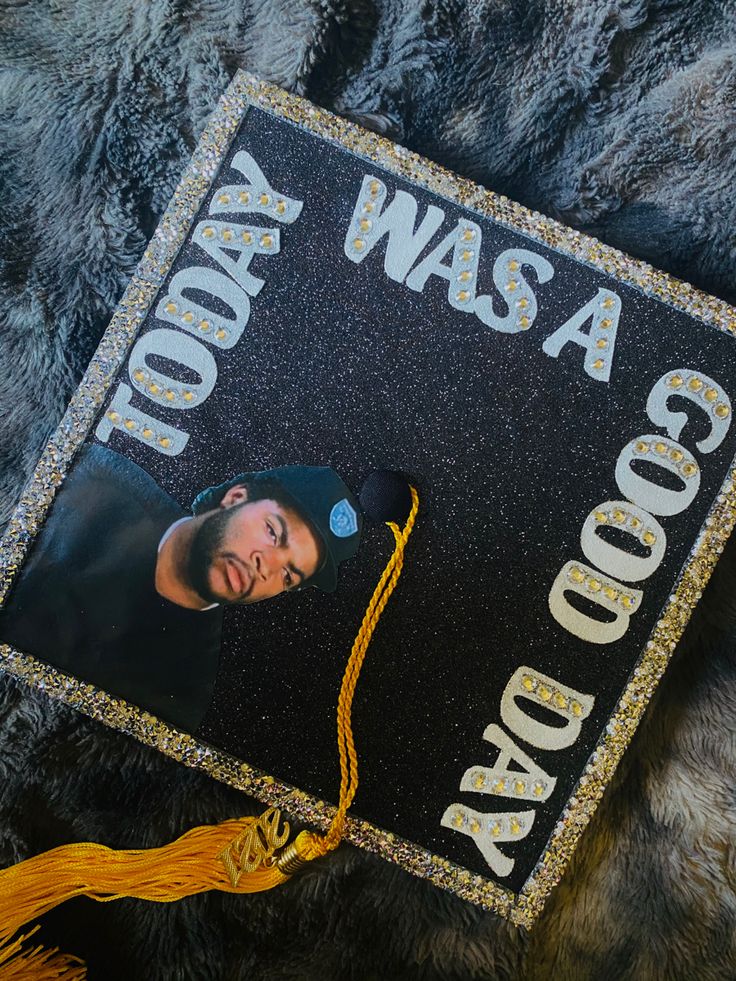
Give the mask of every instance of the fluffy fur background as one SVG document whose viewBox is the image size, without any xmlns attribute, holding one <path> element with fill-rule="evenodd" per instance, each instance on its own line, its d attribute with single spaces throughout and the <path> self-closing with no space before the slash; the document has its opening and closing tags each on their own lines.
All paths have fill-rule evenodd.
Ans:
<svg viewBox="0 0 736 981">
<path fill-rule="evenodd" d="M 736 9 L 716 0 L 311 0 L 76 0 L 1 0 L 0 79 L 0 410 L 0 517 L 5 519 L 83 371 L 206 119 L 236 67 L 242 66 L 387 134 L 422 154 L 731 300 L 736 300 Z M 584 838 L 571 868 L 530 936 L 348 846 L 283 889 L 250 898 L 209 895 L 162 907 L 128 901 L 102 906 L 78 899 L 47 918 L 44 939 L 87 958 L 92 979 L 225 979 L 327 981 L 518 979 L 729 979 L 736 976 L 735 774 L 736 748 L 736 548 L 724 558 L 620 773 Z M 6 679 L 0 683 L 0 860 L 4 865 L 66 841 L 91 839 L 122 847 L 154 846 L 193 826 L 257 809 L 257 804 Z"/>
</svg>

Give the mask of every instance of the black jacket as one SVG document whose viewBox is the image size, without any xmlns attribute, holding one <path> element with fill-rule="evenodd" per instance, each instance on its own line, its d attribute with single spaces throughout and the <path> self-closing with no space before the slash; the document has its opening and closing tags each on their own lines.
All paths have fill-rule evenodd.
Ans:
<svg viewBox="0 0 736 981">
<path fill-rule="evenodd" d="M 195 732 L 209 704 L 218 666 L 223 610 L 189 611 L 163 598 L 155 590 L 154 575 L 158 544 L 167 527 L 187 513 L 138 466 L 108 448 L 93 443 L 82 448 L 52 505 L 50 511 L 0 615 L 0 641 L 139 706 L 187 732 Z"/>
</svg>

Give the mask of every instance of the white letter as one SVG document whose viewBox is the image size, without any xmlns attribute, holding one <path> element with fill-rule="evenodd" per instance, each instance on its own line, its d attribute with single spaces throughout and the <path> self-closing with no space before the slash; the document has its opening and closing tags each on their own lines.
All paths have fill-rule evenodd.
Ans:
<svg viewBox="0 0 736 981">
<path fill-rule="evenodd" d="M 188 434 L 169 426 L 131 406 L 132 389 L 127 384 L 119 384 L 114 395 L 96 429 L 94 434 L 103 442 L 107 442 L 114 428 L 152 447 L 159 452 L 171 456 L 180 454 L 189 440 Z"/>
<path fill-rule="evenodd" d="M 205 267 L 189 267 L 174 274 L 169 284 L 169 293 L 158 302 L 155 317 L 174 324 L 219 348 L 228 349 L 237 343 L 250 316 L 250 301 L 248 296 L 233 280 L 216 270 Z M 222 315 L 184 296 L 184 290 L 203 292 L 224 303 L 234 312 L 234 319 Z"/>
<path fill-rule="evenodd" d="M 591 378 L 608 383 L 610 376 L 614 349 L 621 309 L 621 301 L 618 295 L 606 289 L 599 288 L 598 294 L 544 341 L 541 349 L 547 354 L 556 358 L 567 343 L 572 342 L 584 348 L 586 352 L 584 363 L 584 370 Z M 589 334 L 582 333 L 580 329 L 592 316 L 592 325 Z"/>
<path fill-rule="evenodd" d="M 588 642 L 607 645 L 621 638 L 628 628 L 631 614 L 638 609 L 643 595 L 642 591 L 627 587 L 617 581 L 603 576 L 595 569 L 580 563 L 569 562 L 564 565 L 553 584 L 548 598 L 549 608 L 556 621 L 572 634 Z M 606 622 L 596 619 L 575 609 L 564 596 L 567 590 L 582 596 L 615 615 L 615 620 Z"/>
<path fill-rule="evenodd" d="M 483 738 L 495 745 L 500 750 L 493 767 L 474 766 L 465 771 L 460 784 L 460 790 L 533 801 L 542 801 L 548 799 L 556 784 L 556 778 L 551 777 L 528 756 L 519 747 L 498 725 L 490 724 L 484 732 Z M 512 760 L 523 767 L 523 772 L 508 769 Z M 557 701 L 567 703 L 567 698 L 557 691 Z"/>
<path fill-rule="evenodd" d="M 406 281 L 406 286 L 421 293 L 429 276 L 436 275 L 449 281 L 448 298 L 451 305 L 456 308 L 472 314 L 475 297 L 478 261 L 482 238 L 481 228 L 472 221 L 462 221 L 411 272 Z M 451 250 L 453 254 L 451 266 L 444 265 L 441 261 Z"/>
<path fill-rule="evenodd" d="M 554 276 L 554 269 L 546 259 L 530 251 L 523 249 L 513 249 L 502 252 L 496 259 L 493 270 L 493 280 L 508 309 L 506 317 L 500 317 L 494 313 L 491 295 L 479 295 L 475 301 L 474 311 L 483 324 L 499 332 L 516 333 L 527 330 L 532 326 L 537 314 L 537 304 L 534 292 L 521 271 L 522 266 L 529 265 L 534 269 L 540 284 L 548 281 Z"/>
<path fill-rule="evenodd" d="M 280 231 L 275 228 L 263 228 L 210 220 L 198 223 L 192 235 L 192 242 L 200 247 L 208 254 L 251 296 L 257 296 L 264 284 L 264 280 L 251 274 L 248 270 L 254 255 L 259 254 L 271 255 L 280 252 Z M 241 254 L 234 260 L 227 251 L 234 251 Z"/>
<path fill-rule="evenodd" d="M 697 494 L 700 483 L 700 471 L 693 457 L 677 442 L 652 434 L 644 434 L 625 446 L 619 456 L 615 470 L 616 481 L 621 492 L 632 501 L 653 514 L 662 515 L 675 515 L 686 509 Z M 678 489 L 665 488 L 635 473 L 630 466 L 634 460 L 644 460 L 675 475 L 683 486 Z"/>
<path fill-rule="evenodd" d="M 388 235 L 384 265 L 385 272 L 393 281 L 402 282 L 421 252 L 443 222 L 445 212 L 431 204 L 415 234 L 414 227 L 418 207 L 413 196 L 401 190 L 397 190 L 391 203 L 383 212 L 381 209 L 386 196 L 386 185 L 376 178 L 365 175 L 345 240 L 344 249 L 346 257 L 359 264 L 384 235 Z"/>
<path fill-rule="evenodd" d="M 707 414 L 711 429 L 709 436 L 696 443 L 697 449 L 704 454 L 710 453 L 718 447 L 725 437 L 730 426 L 731 410 L 730 399 L 715 381 L 701 372 L 696 372 L 691 369 L 676 369 L 661 377 L 652 388 L 647 403 L 647 413 L 654 424 L 665 428 L 670 437 L 679 441 L 683 429 L 688 421 L 687 413 L 670 411 L 667 407 L 668 396 L 677 395 L 688 399 Z"/>
<path fill-rule="evenodd" d="M 514 672 L 502 694 L 501 705 L 501 717 L 506 726 L 520 738 L 540 749 L 557 750 L 571 746 L 579 736 L 583 720 L 590 714 L 595 701 L 594 697 L 576 691 L 556 680 L 526 666 L 521 666 Z M 553 712 L 566 721 L 563 727 L 546 725 L 529 716 L 518 707 L 517 700 L 521 696 Z"/>
<path fill-rule="evenodd" d="M 485 814 L 459 804 L 452 804 L 444 813 L 441 820 L 441 826 L 464 833 L 472 838 L 489 866 L 496 875 L 506 876 L 512 871 L 515 861 L 504 855 L 497 847 L 497 842 L 517 841 L 526 837 L 531 829 L 535 816 L 534 811 L 511 812 L 494 814 Z"/>
<path fill-rule="evenodd" d="M 203 345 L 187 335 L 165 328 L 158 328 L 142 336 L 136 343 L 131 353 L 129 365 L 129 374 L 135 388 L 153 401 L 170 408 L 189 409 L 201 404 L 213 390 L 217 377 L 217 367 L 213 356 Z M 169 376 L 159 369 L 153 368 L 146 359 L 153 355 L 181 364 L 195 372 L 200 378 L 200 382 L 184 382 Z"/>
<path fill-rule="evenodd" d="M 664 557 L 666 546 L 666 537 L 664 529 L 650 513 L 626 501 L 605 501 L 589 514 L 583 525 L 581 533 L 581 547 L 589 561 L 608 574 L 630 582 L 646 579 L 655 571 Z M 611 544 L 603 539 L 600 533 L 606 527 L 615 528 L 633 537 L 651 552 L 645 557 L 634 555 L 622 548 Z"/>
<path fill-rule="evenodd" d="M 302 211 L 303 203 L 279 193 L 273 189 L 253 157 L 245 151 L 240 151 L 234 155 L 230 167 L 244 175 L 249 183 L 245 185 L 224 185 L 216 192 L 210 204 L 209 214 L 228 213 L 241 213 L 245 212 L 266 214 L 277 221 L 287 224 L 293 223 Z"/>
</svg>

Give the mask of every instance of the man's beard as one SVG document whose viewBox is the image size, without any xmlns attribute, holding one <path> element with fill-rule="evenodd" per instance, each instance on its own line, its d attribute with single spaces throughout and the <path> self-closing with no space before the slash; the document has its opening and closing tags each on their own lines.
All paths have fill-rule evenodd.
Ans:
<svg viewBox="0 0 736 981">
<path fill-rule="evenodd" d="M 217 603 L 228 602 L 212 592 L 209 576 L 214 561 L 223 544 L 227 527 L 231 518 L 231 512 L 244 505 L 239 504 L 232 508 L 221 508 L 204 520 L 197 530 L 191 542 L 187 564 L 187 576 L 190 585 L 201 598 L 209 603 Z"/>
</svg>

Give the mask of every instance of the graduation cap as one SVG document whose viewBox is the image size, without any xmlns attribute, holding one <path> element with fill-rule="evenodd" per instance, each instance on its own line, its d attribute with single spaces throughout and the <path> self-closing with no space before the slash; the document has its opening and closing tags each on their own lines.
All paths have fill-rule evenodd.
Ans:
<svg viewBox="0 0 736 981">
<path fill-rule="evenodd" d="M 98 886 L 55 878 L 59 855 L 4 873 L 6 883 L 32 883 L 12 929 L 38 908 L 30 869 L 67 891 L 163 898 L 214 887 L 243 892 L 273 886 L 344 837 L 459 895 L 528 927 L 560 877 L 644 711 L 734 523 L 736 434 L 731 425 L 736 312 L 725 304 L 248 75 L 238 74 L 212 118 L 62 425 L 44 455 L 2 543 L 4 612 L 0 618 L 3 667 L 102 720 L 227 780 L 269 805 L 264 816 L 193 832 L 145 859 L 169 884 L 146 892 L 130 857 L 87 846 L 114 878 Z M 235 602 L 211 609 L 192 586 L 185 630 L 205 649 L 217 637 L 213 676 L 192 686 L 180 647 L 156 691 L 103 682 L 88 671 L 82 644 L 67 662 L 55 647 L 16 644 L 7 630 L 39 553 L 63 555 L 68 544 L 51 530 L 93 457 L 112 475 L 128 470 L 130 492 L 108 499 L 99 479 L 95 507 L 75 506 L 90 531 L 81 553 L 95 558 L 57 590 L 73 619 L 90 568 L 98 575 L 110 553 L 99 544 L 123 514 L 121 541 L 161 539 L 164 556 L 182 557 L 210 514 L 229 509 L 202 551 L 222 562 L 238 486 L 275 478 L 319 543 L 320 561 L 302 584 L 332 585 L 249 607 Z M 374 628 L 398 576 L 420 497 L 423 504 L 402 586 L 378 631 Z M 349 707 L 370 637 L 376 669 L 363 678 L 353 746 Z M 151 617 L 151 639 L 124 648 L 165 664 L 163 640 Z M 278 808 L 314 827 L 288 843 Z M 340 787 L 334 778 L 334 700 L 338 689 Z M 357 755 L 364 779 L 349 823 Z M 381 521 L 390 523 L 396 548 L 388 563 Z M 262 698 L 255 724 L 248 700 L 256 679 Z M 183 858 L 190 874 L 171 883 L 168 868 Z M 86 646 L 110 654 L 116 638 L 104 636 Z M 114 591 L 120 605 L 135 599 L 133 586 Z M 360 529 L 361 511 L 379 522 Z"/>
</svg>

